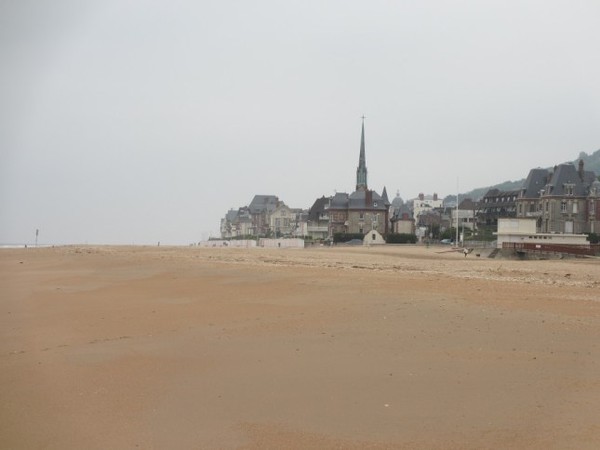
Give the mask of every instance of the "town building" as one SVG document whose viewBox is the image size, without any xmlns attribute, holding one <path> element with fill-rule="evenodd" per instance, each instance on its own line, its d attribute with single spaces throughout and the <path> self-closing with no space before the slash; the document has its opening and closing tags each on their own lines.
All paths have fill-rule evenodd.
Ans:
<svg viewBox="0 0 600 450">
<path fill-rule="evenodd" d="M 443 204 L 443 200 L 439 198 L 437 192 L 432 195 L 426 195 L 423 193 L 419 193 L 418 197 L 412 200 L 412 205 L 413 217 L 418 224 L 419 222 L 419 216 L 423 213 L 428 212 L 436 208 L 440 208 Z"/>
<path fill-rule="evenodd" d="M 553 170 L 543 169 L 532 169 L 529 174 L 519 195 L 516 202 L 517 218 L 535 218 L 537 231 L 541 233 L 555 233 L 578 234 L 591 232 L 592 227 L 596 228 L 596 213 L 590 213 L 590 208 L 596 206 L 596 175 L 591 171 L 584 171 L 584 164 L 581 159 L 577 168 L 572 164 L 562 164 L 555 166 Z"/>
<path fill-rule="evenodd" d="M 329 235 L 329 213 L 327 209 L 331 201 L 331 197 L 322 196 L 321 198 L 316 199 L 312 206 L 308 211 L 307 236 L 315 240 L 321 240 L 326 239 Z"/>
<path fill-rule="evenodd" d="M 248 207 L 242 207 L 238 209 L 230 209 L 226 215 L 221 221 L 220 233 L 222 238 L 225 239 L 237 238 L 252 235 L 253 231 L 253 225 L 251 216 Z"/>
<path fill-rule="evenodd" d="M 465 198 L 459 203 L 458 208 L 454 208 L 451 210 L 452 220 L 452 225 L 461 229 L 468 229 L 472 231 L 476 230 L 476 212 L 479 207 L 478 202 L 474 202 L 471 198 Z"/>
<path fill-rule="evenodd" d="M 566 246 L 590 247 L 590 242 L 586 240 L 586 235 L 582 234 L 564 233 L 541 233 L 537 231 L 536 218 L 506 218 L 498 220 L 497 242 L 497 248 L 515 248 L 514 244 L 534 245 L 541 249 L 545 246 L 559 245 Z"/>
<path fill-rule="evenodd" d="M 595 180 L 592 184 L 590 188 L 590 193 L 588 199 L 588 212 L 589 232 L 591 233 L 600 234 L 600 180 Z"/>
<path fill-rule="evenodd" d="M 499 218 L 512 218 L 516 217 L 516 201 L 520 191 L 514 190 L 505 191 L 494 188 L 488 190 L 479 203 L 477 215 L 477 220 L 480 225 L 497 227 Z"/>
<path fill-rule="evenodd" d="M 279 205 L 279 200 L 277 196 L 271 195 L 255 195 L 253 199 L 248 207 L 252 222 L 251 235 L 258 236 L 267 236 L 270 231 L 270 216 Z"/>
<path fill-rule="evenodd" d="M 411 210 L 407 204 L 403 204 L 399 206 L 396 205 L 393 210 L 393 214 L 390 220 L 391 222 L 391 232 L 399 234 L 415 234 L 415 222 L 412 216 Z"/>
<path fill-rule="evenodd" d="M 289 207 L 282 202 L 279 202 L 278 206 L 269 214 L 269 226 L 270 230 L 275 237 L 285 237 L 290 236 L 295 233 L 298 225 L 298 215 L 302 210 L 293 209 Z"/>
</svg>

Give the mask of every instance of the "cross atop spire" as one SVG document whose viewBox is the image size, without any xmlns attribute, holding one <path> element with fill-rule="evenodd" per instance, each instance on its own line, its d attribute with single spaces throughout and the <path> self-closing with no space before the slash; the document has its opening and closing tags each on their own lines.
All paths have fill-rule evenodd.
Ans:
<svg viewBox="0 0 600 450">
<path fill-rule="evenodd" d="M 356 186 L 356 190 L 367 190 L 367 173 L 366 162 L 365 149 L 364 126 L 364 121 L 365 117 L 363 114 L 362 118 L 361 141 L 360 147 L 359 164 L 357 169 Z"/>
</svg>

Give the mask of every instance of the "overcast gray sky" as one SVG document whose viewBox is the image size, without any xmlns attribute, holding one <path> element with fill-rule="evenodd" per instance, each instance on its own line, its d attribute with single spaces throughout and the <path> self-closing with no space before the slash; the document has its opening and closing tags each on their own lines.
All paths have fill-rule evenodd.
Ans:
<svg viewBox="0 0 600 450">
<path fill-rule="evenodd" d="M 526 176 L 531 167 L 554 165 L 600 149 L 600 2 L 577 0 L 510 1 L 256 0 L 252 1 L 0 0 L 0 243 L 33 242 L 37 227 L 43 243 L 187 244 L 218 234 L 219 220 L 229 208 L 247 205 L 255 194 L 274 194 L 291 207 L 309 207 L 318 196 L 353 190 L 360 143 L 360 116 L 366 114 L 366 153 L 370 187 L 380 192 L 384 184 L 392 198 L 398 190 L 405 200 L 421 193 L 455 194 L 458 175 L 461 192 Z"/>
</svg>

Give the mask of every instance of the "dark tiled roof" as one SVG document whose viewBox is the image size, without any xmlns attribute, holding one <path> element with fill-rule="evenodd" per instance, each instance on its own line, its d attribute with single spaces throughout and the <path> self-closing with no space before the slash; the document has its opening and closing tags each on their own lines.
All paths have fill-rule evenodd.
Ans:
<svg viewBox="0 0 600 450">
<path fill-rule="evenodd" d="M 377 192 L 373 191 L 367 191 L 359 190 L 352 193 L 349 197 L 348 209 L 367 209 L 382 210 L 386 210 L 387 208 L 386 204 L 382 198 Z M 367 204 L 368 199 L 367 196 L 368 192 L 371 197 L 371 201 Z"/>
<path fill-rule="evenodd" d="M 499 189 L 493 188 L 494 189 L 490 189 L 485 193 L 484 198 L 489 197 L 496 197 L 501 192 Z"/>
<path fill-rule="evenodd" d="M 535 169 L 531 169 L 521 191 L 520 198 L 539 198 L 540 194 L 540 190 L 542 190 L 546 184 L 550 173 L 547 169 L 542 169 L 539 168 Z"/>
<path fill-rule="evenodd" d="M 576 196 L 587 196 L 589 192 L 589 188 L 591 184 L 595 179 L 595 174 L 590 171 L 583 171 L 583 177 L 581 177 L 577 168 L 572 164 L 560 164 L 554 172 L 549 182 L 545 188 L 545 195 L 558 196 L 567 195 L 566 185 L 573 185 L 573 191 L 571 195 Z"/>
<path fill-rule="evenodd" d="M 308 212 L 308 220 L 315 221 L 319 220 L 320 215 L 324 213 L 326 205 L 327 206 L 331 198 L 323 196 L 320 198 L 316 199 L 314 203 Z"/>
<path fill-rule="evenodd" d="M 458 207 L 459 210 L 472 210 L 476 209 L 477 205 L 477 202 L 475 202 L 470 198 L 464 198 L 460 203 Z"/>
<path fill-rule="evenodd" d="M 237 218 L 239 210 L 231 209 L 227 212 L 226 216 L 226 220 L 230 222 L 232 222 Z"/>
<path fill-rule="evenodd" d="M 250 214 L 257 214 L 261 213 L 265 211 L 272 212 L 277 206 L 278 200 L 278 196 L 268 195 L 255 195 L 252 201 L 249 206 Z"/>
<path fill-rule="evenodd" d="M 347 209 L 348 207 L 348 194 L 346 193 L 336 193 L 332 198 L 330 204 L 329 209 Z"/>
<path fill-rule="evenodd" d="M 515 199 L 519 197 L 521 190 L 502 191 L 497 189 L 490 189 L 484 196 L 482 200 L 479 204 L 483 209 L 495 207 L 504 207 L 508 205 L 515 205 Z"/>
<path fill-rule="evenodd" d="M 396 221 L 397 220 L 401 220 L 403 216 L 407 217 L 408 219 L 412 220 L 412 213 L 409 206 L 406 204 L 402 204 L 394 213 L 394 215 L 392 220 Z"/>
</svg>

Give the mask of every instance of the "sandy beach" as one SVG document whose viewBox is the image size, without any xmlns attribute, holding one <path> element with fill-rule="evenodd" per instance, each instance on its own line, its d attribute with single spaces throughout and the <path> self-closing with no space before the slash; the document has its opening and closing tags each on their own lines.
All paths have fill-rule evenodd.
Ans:
<svg viewBox="0 0 600 450">
<path fill-rule="evenodd" d="M 261 249 L 209 249 L 169 247 L 67 247 L 0 250 L 0 448 L 7 449 L 306 449 L 464 449 L 474 448 L 600 449 L 600 261 L 596 259 L 533 261 L 498 260 L 445 252 L 443 247 L 392 246 L 367 248 Z"/>
</svg>

